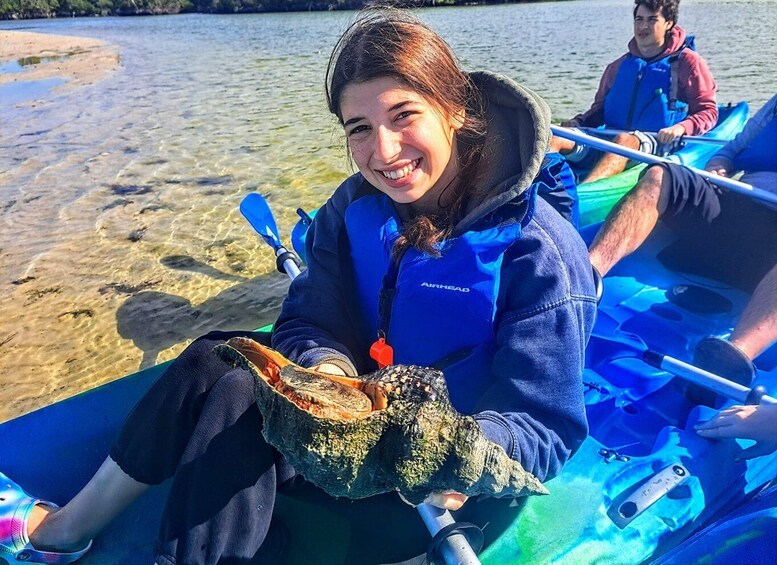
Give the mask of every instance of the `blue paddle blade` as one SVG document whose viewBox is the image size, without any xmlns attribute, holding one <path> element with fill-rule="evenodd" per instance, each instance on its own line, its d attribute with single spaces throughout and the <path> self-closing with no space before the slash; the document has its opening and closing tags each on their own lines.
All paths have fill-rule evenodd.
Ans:
<svg viewBox="0 0 777 565">
<path fill-rule="evenodd" d="M 264 240 L 265 242 L 276 250 L 282 247 L 277 227 L 272 213 L 266 201 L 263 196 L 257 193 L 251 193 L 246 196 L 240 204 L 239 209 L 242 214 L 250 224 Z"/>
<path fill-rule="evenodd" d="M 300 217 L 300 219 L 293 228 L 291 235 L 291 241 L 293 248 L 304 263 L 306 262 L 305 245 L 307 231 L 311 225 L 312 219 L 316 214 L 317 210 L 313 210 L 310 214 L 301 209 L 297 209 L 297 213 Z"/>
</svg>

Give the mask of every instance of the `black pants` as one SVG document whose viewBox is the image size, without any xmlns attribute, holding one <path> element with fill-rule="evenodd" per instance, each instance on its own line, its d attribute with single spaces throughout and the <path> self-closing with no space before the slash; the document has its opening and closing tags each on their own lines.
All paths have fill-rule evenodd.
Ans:
<svg viewBox="0 0 777 565">
<path fill-rule="evenodd" d="M 232 369 L 211 352 L 214 346 L 234 336 L 248 336 L 266 344 L 268 335 L 251 332 L 213 332 L 193 342 L 158 379 L 128 417 L 109 456 L 132 478 L 146 484 L 158 484 L 172 477 L 171 491 L 162 517 L 156 556 L 159 565 L 180 565 L 278 563 L 269 543 L 261 547 L 267 536 L 277 495 L 303 500 L 307 509 L 318 508 L 320 515 L 336 518 L 345 537 L 326 541 L 343 545 L 337 563 L 365 565 L 401 561 L 424 552 L 430 538 L 417 512 L 392 492 L 362 500 L 334 499 L 298 475 L 284 457 L 266 443 L 261 435 L 262 419 L 255 402 L 253 378 L 247 371 Z M 521 507 L 508 499 L 472 498 L 455 517 L 484 526 L 487 543 L 497 538 L 510 524 Z M 319 526 L 325 531 L 335 531 L 328 522 Z"/>
<path fill-rule="evenodd" d="M 131 477 L 146 484 L 158 484 L 172 477 L 170 494 L 163 514 L 157 550 L 157 561 L 161 564 L 239 563 L 262 562 L 259 550 L 269 529 L 278 486 L 295 475 L 294 469 L 261 437 L 261 416 L 255 403 L 253 378 L 247 371 L 232 369 L 212 353 L 213 346 L 233 336 L 247 335 L 261 341 L 262 335 L 249 332 L 214 332 L 193 342 L 157 381 L 129 415 L 110 454 L 111 458 Z"/>
<path fill-rule="evenodd" d="M 704 178 L 677 164 L 661 164 L 670 182 L 665 183 L 658 204 L 660 218 L 678 234 L 680 239 L 659 254 L 659 259 L 671 269 L 706 276 L 751 292 L 765 275 L 777 262 L 777 211 L 754 201 L 748 197 L 718 188 Z"/>
</svg>

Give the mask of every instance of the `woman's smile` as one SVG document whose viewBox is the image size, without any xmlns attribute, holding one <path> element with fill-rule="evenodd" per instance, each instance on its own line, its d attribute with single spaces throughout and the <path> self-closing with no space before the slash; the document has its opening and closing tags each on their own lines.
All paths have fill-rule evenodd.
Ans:
<svg viewBox="0 0 777 565">
<path fill-rule="evenodd" d="M 420 158 L 413 161 L 409 164 L 402 167 L 398 169 L 388 170 L 382 170 L 381 172 L 387 179 L 394 180 L 405 180 L 412 173 L 417 169 L 421 161 Z"/>
</svg>

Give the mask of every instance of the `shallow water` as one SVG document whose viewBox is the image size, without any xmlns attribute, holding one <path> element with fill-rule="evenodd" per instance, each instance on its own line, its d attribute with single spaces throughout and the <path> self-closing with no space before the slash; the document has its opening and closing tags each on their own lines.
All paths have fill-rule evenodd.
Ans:
<svg viewBox="0 0 777 565">
<path fill-rule="evenodd" d="M 0 421 L 176 355 L 193 338 L 213 328 L 253 328 L 273 320 L 288 283 L 275 269 L 272 256 L 236 209 L 244 194 L 257 190 L 268 197 L 283 234 L 288 234 L 296 218 L 296 207 L 318 207 L 350 170 L 339 129 L 324 107 L 323 74 L 330 48 L 351 17 L 351 12 L 220 16 L 197 15 L 0 22 L 0 28 L 99 38 L 119 46 L 121 68 L 97 84 L 62 92 L 44 83 L 32 97 L 18 89 L 0 90 L 0 287 L 0 388 L 7 400 L 0 405 Z M 603 67 L 623 51 L 631 33 L 630 4 L 615 0 L 583 1 L 423 10 L 419 13 L 454 46 L 467 68 L 485 68 L 505 73 L 545 96 L 558 120 L 588 107 Z M 776 70 L 777 5 L 773 0 L 741 1 L 683 0 L 680 23 L 698 36 L 697 43 L 718 80 L 721 101 L 748 100 L 756 109 L 774 93 Z M 20 62 L 0 61 L 8 73 Z"/>
</svg>

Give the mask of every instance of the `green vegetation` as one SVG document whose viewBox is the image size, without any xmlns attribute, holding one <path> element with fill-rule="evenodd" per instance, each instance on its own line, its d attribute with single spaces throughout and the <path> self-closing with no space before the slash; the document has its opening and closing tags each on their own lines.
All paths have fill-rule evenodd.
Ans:
<svg viewBox="0 0 777 565">
<path fill-rule="evenodd" d="M 0 0 L 0 19 L 19 19 L 82 16 L 135 15 L 173 14 L 188 12 L 211 13 L 239 13 L 357 9 L 369 2 L 365 0 Z M 420 0 L 412 0 L 406 3 L 415 6 L 458 5 L 478 3 L 505 3 L 505 0 Z M 511 0 L 515 1 L 533 1 L 531 0 Z"/>
</svg>

